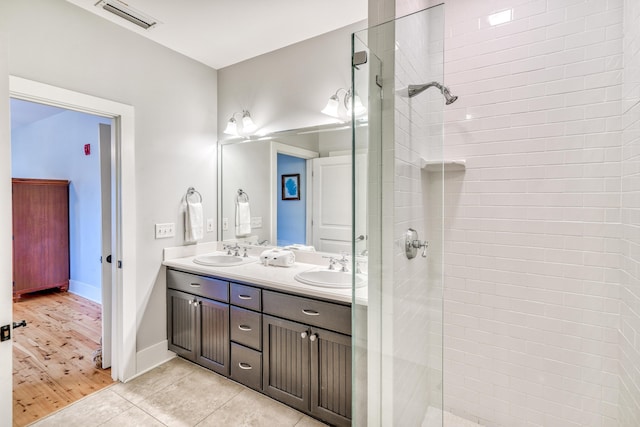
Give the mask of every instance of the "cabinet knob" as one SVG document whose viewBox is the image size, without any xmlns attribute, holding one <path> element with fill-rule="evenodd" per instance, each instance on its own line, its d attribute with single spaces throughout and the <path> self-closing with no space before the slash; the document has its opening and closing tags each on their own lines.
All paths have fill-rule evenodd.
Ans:
<svg viewBox="0 0 640 427">
<path fill-rule="evenodd" d="M 317 338 L 317 334 L 311 334 L 309 337 L 310 341 L 314 342 L 314 340 L 315 342 Z"/>
<path fill-rule="evenodd" d="M 300 334 L 300 335 L 302 339 L 306 339 L 308 335 L 307 331 L 305 331 Z"/>
</svg>

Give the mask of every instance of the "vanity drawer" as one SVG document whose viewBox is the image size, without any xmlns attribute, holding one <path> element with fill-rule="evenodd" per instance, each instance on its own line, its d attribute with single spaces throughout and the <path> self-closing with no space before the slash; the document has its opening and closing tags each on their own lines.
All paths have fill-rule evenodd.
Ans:
<svg viewBox="0 0 640 427">
<path fill-rule="evenodd" d="M 346 334 L 351 336 L 351 308 L 347 306 L 290 295 L 264 290 L 263 293 L 263 313 L 272 315 Z"/>
<path fill-rule="evenodd" d="M 257 390 L 262 390 L 262 354 L 258 351 L 245 347 L 235 343 L 231 343 L 231 378 L 247 386 Z"/>
<path fill-rule="evenodd" d="M 262 347 L 261 337 L 262 327 L 262 315 L 259 313 L 244 309 L 232 306 L 231 309 L 230 320 L 230 332 L 231 340 L 260 351 Z"/>
<path fill-rule="evenodd" d="M 261 311 L 261 289 L 234 283 L 231 283 L 231 304 L 251 309 L 257 311 Z"/>
<path fill-rule="evenodd" d="M 167 287 L 173 289 L 204 297 L 210 299 L 217 300 L 223 302 L 229 302 L 229 289 L 228 282 L 222 280 L 205 277 L 189 273 L 168 269 L 167 272 Z"/>
</svg>

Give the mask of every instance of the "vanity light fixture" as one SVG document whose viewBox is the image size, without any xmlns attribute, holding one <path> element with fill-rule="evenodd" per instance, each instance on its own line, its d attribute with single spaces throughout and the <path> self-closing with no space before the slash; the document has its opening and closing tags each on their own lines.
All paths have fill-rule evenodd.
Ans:
<svg viewBox="0 0 640 427">
<path fill-rule="evenodd" d="M 366 113 L 366 109 L 362 103 L 360 98 L 356 92 L 355 96 L 350 89 L 339 88 L 329 99 L 326 106 L 321 112 L 330 116 L 342 119 L 350 120 L 352 115 L 352 103 L 353 105 L 353 114 L 358 117 Z M 340 93 L 344 93 L 342 104 L 340 101 Z"/>
<path fill-rule="evenodd" d="M 258 128 L 253 121 L 248 110 L 243 110 L 242 113 L 238 112 L 233 113 L 231 117 L 228 121 L 226 128 L 223 132 L 226 134 L 238 136 L 239 135 L 248 135 L 253 133 Z M 242 125 L 240 131 L 238 128 L 238 123 L 234 116 L 242 114 Z"/>
</svg>

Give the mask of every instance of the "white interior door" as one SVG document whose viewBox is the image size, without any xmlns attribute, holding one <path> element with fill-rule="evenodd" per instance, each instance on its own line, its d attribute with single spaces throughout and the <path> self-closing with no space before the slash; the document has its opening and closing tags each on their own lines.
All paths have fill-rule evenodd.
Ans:
<svg viewBox="0 0 640 427">
<path fill-rule="evenodd" d="M 112 289 L 114 264 L 112 259 L 115 252 L 112 244 L 115 240 L 113 233 L 113 220 L 116 216 L 112 214 L 114 204 L 112 200 L 114 184 L 113 179 L 115 175 L 112 170 L 114 163 L 115 148 L 112 142 L 112 129 L 111 125 L 99 124 L 100 140 L 101 189 L 102 239 L 101 294 L 102 308 L 102 369 L 111 368 L 112 350 L 112 324 L 113 320 Z"/>
<path fill-rule="evenodd" d="M 313 244 L 317 251 L 336 253 L 345 252 L 351 252 L 352 178 L 351 155 L 313 159 L 313 217 L 312 221 L 313 237 Z"/>
<path fill-rule="evenodd" d="M 12 325 L 12 281 L 12 224 L 11 161 L 10 144 L 9 95 L 7 49 L 6 37 L 0 24 L 0 163 L 0 221 L 3 225 L 0 229 L 0 326 Z M 12 340 L 0 342 L 0 406 L 1 422 L 12 426 Z"/>
</svg>

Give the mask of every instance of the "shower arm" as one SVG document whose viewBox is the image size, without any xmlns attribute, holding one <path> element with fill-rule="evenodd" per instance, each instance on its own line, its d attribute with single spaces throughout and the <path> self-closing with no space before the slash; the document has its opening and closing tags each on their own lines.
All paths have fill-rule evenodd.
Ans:
<svg viewBox="0 0 640 427">
<path fill-rule="evenodd" d="M 414 85 L 409 85 L 408 88 L 408 96 L 411 97 L 415 96 L 427 89 L 431 87 L 435 87 L 439 89 L 442 93 L 444 90 L 444 86 L 436 81 L 432 81 L 432 82 L 426 84 Z"/>
</svg>

